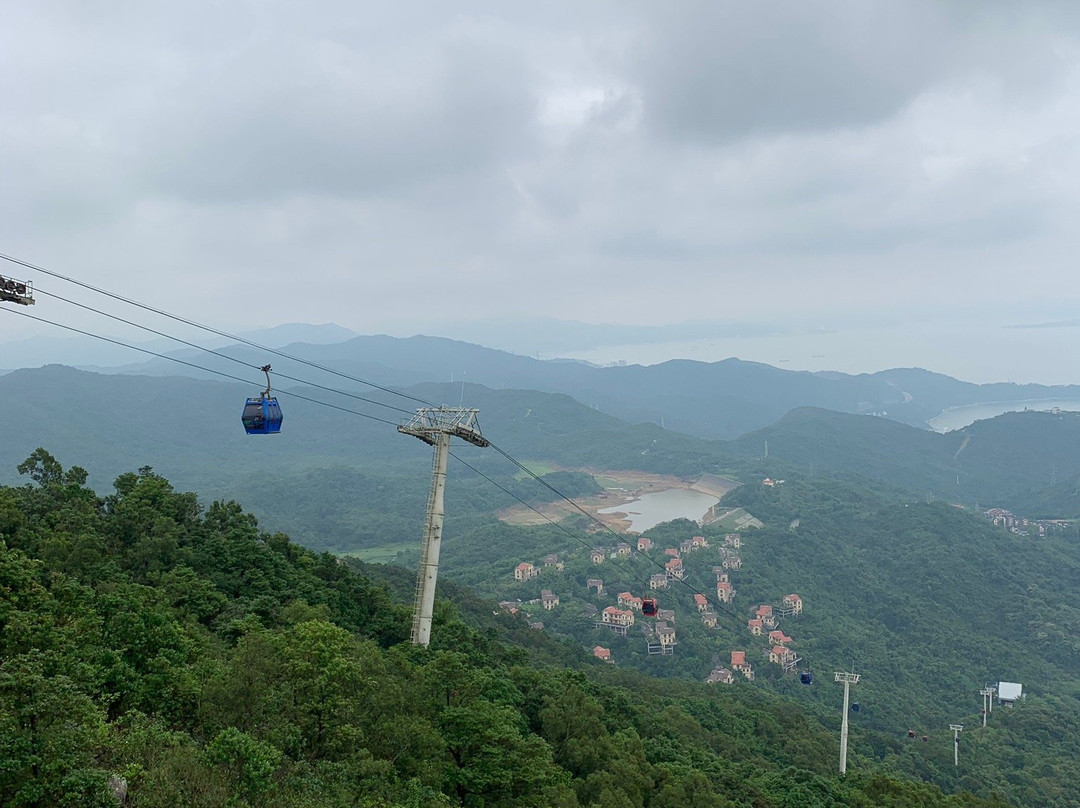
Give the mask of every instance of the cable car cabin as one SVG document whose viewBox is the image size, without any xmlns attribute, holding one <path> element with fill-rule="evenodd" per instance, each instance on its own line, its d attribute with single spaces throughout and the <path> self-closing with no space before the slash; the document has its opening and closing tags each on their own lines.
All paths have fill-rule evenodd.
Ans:
<svg viewBox="0 0 1080 808">
<path fill-rule="evenodd" d="M 803 670 L 800 674 L 799 678 L 801 683 L 804 685 L 811 685 L 813 682 L 813 673 L 809 670 Z"/>
<path fill-rule="evenodd" d="M 283 418 L 281 409 L 276 398 L 261 396 L 257 398 L 247 398 L 242 414 L 242 422 L 247 434 L 276 434 L 280 432 Z"/>
<path fill-rule="evenodd" d="M 655 616 L 657 613 L 657 599 L 642 599 L 642 614 L 645 616 Z"/>
<path fill-rule="evenodd" d="M 913 739 L 917 736 L 914 730 L 909 730 L 908 733 L 908 737 L 909 739 Z"/>
<path fill-rule="evenodd" d="M 855 702 L 851 704 L 850 708 L 852 712 L 859 712 L 861 708 L 860 709 L 860 704 L 859 702 Z"/>
<path fill-rule="evenodd" d="M 267 386 L 258 398 L 247 398 L 242 414 L 242 422 L 247 434 L 276 434 L 280 432 L 282 420 L 282 413 L 276 397 L 271 396 L 271 386 L 269 374 L 272 368 L 269 364 L 259 369 L 266 374 Z"/>
</svg>

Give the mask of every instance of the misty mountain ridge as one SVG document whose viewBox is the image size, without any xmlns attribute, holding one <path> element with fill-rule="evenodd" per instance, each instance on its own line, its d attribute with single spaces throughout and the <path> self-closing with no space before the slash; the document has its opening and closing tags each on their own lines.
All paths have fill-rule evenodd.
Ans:
<svg viewBox="0 0 1080 808">
<path fill-rule="evenodd" d="M 295 343 L 284 346 L 285 353 L 390 387 L 425 382 L 473 382 L 495 389 L 530 389 L 570 395 L 586 405 L 631 422 L 650 422 L 705 439 L 731 439 L 776 422 L 788 411 L 805 405 L 854 414 L 882 413 L 889 419 L 920 427 L 949 408 L 988 402 L 1017 402 L 1056 398 L 1080 398 L 1080 385 L 975 384 L 916 368 L 898 368 L 870 374 L 849 374 L 833 371 L 794 371 L 733 358 L 712 362 L 679 359 L 654 365 L 598 366 L 579 361 L 541 360 L 466 342 L 422 335 L 404 338 L 373 334 L 326 345 Z M 222 351 L 255 367 L 272 361 L 274 371 L 331 386 L 340 386 L 341 378 L 244 345 L 232 345 Z M 175 362 L 158 359 L 115 367 L 110 371 L 150 375 L 201 374 Z M 196 350 L 180 350 L 171 356 L 235 376 L 236 364 Z"/>
<path fill-rule="evenodd" d="M 9 342 L 0 342 L 0 373 L 10 372 L 15 369 L 55 364 L 60 364 L 106 372 L 111 368 L 128 364 L 135 353 L 132 349 L 110 344 L 90 337 L 69 337 L 35 336 Z M 237 337 L 278 349 L 298 342 L 321 345 L 344 341 L 358 336 L 356 332 L 332 323 L 319 324 L 291 323 L 265 328 L 238 332 Z M 145 341 L 129 342 L 139 348 L 168 355 L 183 352 L 201 356 L 203 352 L 185 348 L 178 352 L 175 340 L 159 338 Z M 189 341 L 208 349 L 218 349 L 238 344 L 231 338 L 212 336 L 190 338 Z"/>
</svg>

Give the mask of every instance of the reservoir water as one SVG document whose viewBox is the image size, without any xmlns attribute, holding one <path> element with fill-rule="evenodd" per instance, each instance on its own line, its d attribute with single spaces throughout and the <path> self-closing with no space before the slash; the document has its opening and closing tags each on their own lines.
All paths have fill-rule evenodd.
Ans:
<svg viewBox="0 0 1080 808">
<path fill-rule="evenodd" d="M 648 493 L 619 505 L 608 507 L 597 512 L 601 514 L 624 514 L 630 523 L 629 532 L 640 533 L 660 523 L 684 517 L 698 522 L 711 507 L 719 501 L 715 496 L 687 489 L 669 489 L 663 491 Z"/>
<path fill-rule="evenodd" d="M 978 420 L 993 418 L 1008 412 L 1014 412 L 1027 410 L 1040 411 L 1049 411 L 1055 408 L 1065 411 L 1080 411 L 1080 400 L 1072 399 L 1040 399 L 1034 400 L 1007 402 L 989 402 L 948 408 L 927 423 L 935 431 L 943 433 L 965 427 Z"/>
</svg>

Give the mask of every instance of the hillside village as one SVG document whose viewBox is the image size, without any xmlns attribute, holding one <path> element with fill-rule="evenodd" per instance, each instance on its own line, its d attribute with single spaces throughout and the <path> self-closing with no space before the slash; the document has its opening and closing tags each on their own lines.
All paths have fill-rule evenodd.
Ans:
<svg viewBox="0 0 1080 808">
<path fill-rule="evenodd" d="M 1069 529 L 1071 525 L 1070 521 L 1057 519 L 1034 519 L 1018 516 L 1003 508 L 991 508 L 982 512 L 982 515 L 996 526 L 1016 535 L 1023 536 L 1034 535 L 1040 537 L 1044 537 L 1051 533 L 1064 531 Z"/>
<path fill-rule="evenodd" d="M 622 638 L 639 637 L 648 656 L 674 657 L 679 644 L 678 622 L 694 618 L 704 629 L 716 632 L 723 612 L 728 628 L 734 620 L 743 621 L 733 610 L 737 593 L 734 577 L 744 568 L 740 550 L 761 522 L 739 508 L 739 529 L 710 538 L 695 532 L 678 540 L 659 540 L 647 535 L 605 546 L 594 546 L 586 550 L 546 554 L 540 562 L 522 560 L 511 570 L 514 584 L 536 586 L 537 597 L 499 601 L 500 610 L 510 614 L 525 613 L 532 628 L 545 630 L 544 614 L 579 606 L 585 633 L 608 632 Z M 796 673 L 802 660 L 794 647 L 796 640 L 780 627 L 780 618 L 796 620 L 803 614 L 803 600 L 797 593 L 788 593 L 773 603 L 753 604 L 745 621 L 746 645 L 714 654 L 715 665 L 704 680 L 709 683 L 732 684 L 739 675 L 749 682 L 755 679 L 754 661 L 777 666 L 785 673 Z M 619 662 L 611 647 L 600 640 L 590 647 L 594 657 L 609 664 Z M 698 590 L 703 575 L 712 580 L 713 588 L 709 595 Z M 621 583 L 614 588 L 605 582 L 605 570 Z M 626 579 L 639 579 L 641 589 L 625 588 Z M 716 522 L 715 509 L 699 523 Z M 764 480 L 763 485 L 770 487 L 782 485 L 783 481 Z M 692 592 L 693 611 L 683 605 Z M 644 577 L 637 572 L 643 568 L 656 570 Z M 693 567 L 693 575 L 688 578 L 688 565 Z"/>
</svg>

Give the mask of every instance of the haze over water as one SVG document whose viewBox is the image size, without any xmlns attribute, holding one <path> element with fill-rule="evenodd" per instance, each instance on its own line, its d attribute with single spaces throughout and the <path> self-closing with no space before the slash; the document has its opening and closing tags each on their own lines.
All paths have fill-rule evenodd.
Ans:
<svg viewBox="0 0 1080 808">
<path fill-rule="evenodd" d="M 1009 382 L 1056 385 L 1080 383 L 1080 327 L 1007 328 L 1001 325 L 970 323 L 916 323 L 815 330 L 760 336 L 732 337 L 605 346 L 561 353 L 565 356 L 604 365 L 619 361 L 647 365 L 679 358 L 713 363 L 731 357 L 765 363 L 787 370 L 836 371 L 853 374 L 870 373 L 893 368 L 918 367 L 974 383 Z"/>
</svg>

